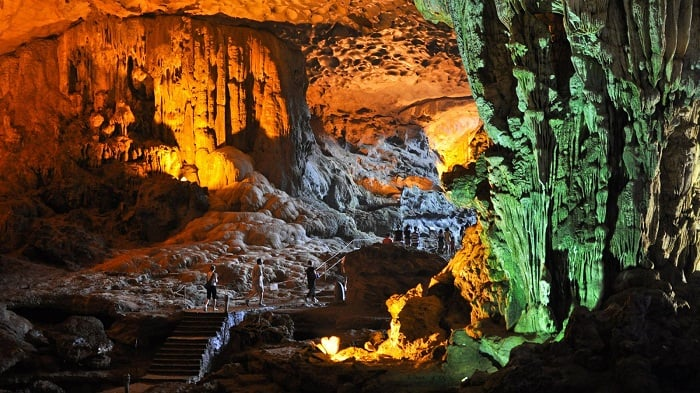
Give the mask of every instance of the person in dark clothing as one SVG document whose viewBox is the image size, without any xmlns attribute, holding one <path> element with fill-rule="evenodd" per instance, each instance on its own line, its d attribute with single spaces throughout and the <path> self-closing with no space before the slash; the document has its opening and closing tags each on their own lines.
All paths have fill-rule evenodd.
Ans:
<svg viewBox="0 0 700 393">
<path fill-rule="evenodd" d="M 211 298 L 213 300 L 213 310 L 217 311 L 216 305 L 217 299 L 217 293 L 218 275 L 215 271 L 215 265 L 211 263 L 210 270 L 207 275 L 205 286 L 206 292 L 206 300 L 204 306 L 204 312 L 208 311 L 208 306 Z"/>
<path fill-rule="evenodd" d="M 420 233 L 417 227 L 414 226 L 413 231 L 410 235 L 410 246 L 414 248 L 418 249 L 420 244 Z"/>
<path fill-rule="evenodd" d="M 444 230 L 440 229 L 437 234 L 438 249 L 438 253 L 441 254 L 443 253 L 445 242 L 443 231 Z"/>
<path fill-rule="evenodd" d="M 319 301 L 317 299 L 315 296 L 315 289 L 316 291 L 315 284 L 316 280 L 319 276 L 310 260 L 306 269 L 307 281 L 308 289 L 309 289 L 305 299 L 309 299 L 315 303 Z"/>
<path fill-rule="evenodd" d="M 399 227 L 394 230 L 394 238 L 393 240 L 400 243 L 403 242 L 403 232 L 400 227 Z"/>
<path fill-rule="evenodd" d="M 407 225 L 404 227 L 403 234 L 404 243 L 406 246 L 410 246 L 411 244 L 411 239 L 410 241 L 411 234 L 411 230 L 410 226 Z"/>
</svg>

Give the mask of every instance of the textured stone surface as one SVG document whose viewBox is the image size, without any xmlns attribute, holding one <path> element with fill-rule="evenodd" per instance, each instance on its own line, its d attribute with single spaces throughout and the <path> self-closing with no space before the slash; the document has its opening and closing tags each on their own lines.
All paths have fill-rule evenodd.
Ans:
<svg viewBox="0 0 700 393">
<path fill-rule="evenodd" d="M 555 330 L 573 303 L 592 308 L 600 304 L 606 284 L 622 269 L 637 266 L 654 266 L 675 282 L 697 267 L 696 232 L 692 225 L 698 210 L 694 191 L 697 148 L 698 69 L 699 47 L 690 37 L 698 32 L 700 24 L 691 22 L 700 10 L 695 2 L 593 1 L 531 2 L 469 1 L 419 1 L 419 6 L 429 17 L 453 24 L 480 114 L 495 147 L 487 153 L 491 194 L 487 204 L 493 213 L 486 235 L 489 240 L 491 269 L 506 272 L 507 297 L 498 304 L 508 326 L 523 331 Z"/>
<path fill-rule="evenodd" d="M 390 245 L 376 244 L 346 255 L 345 268 L 348 279 L 347 304 L 351 306 L 358 304 L 367 309 L 381 313 L 386 310 L 385 301 L 393 294 L 400 294 L 420 284 L 427 288 L 431 277 L 444 266 L 445 260 L 436 255 L 424 252 L 415 252 L 401 245 Z"/>
<path fill-rule="evenodd" d="M 33 242 L 58 255 L 76 243 L 106 247 L 74 225 L 92 230 L 115 220 L 104 212 L 134 214 L 132 204 L 122 209 L 117 201 L 136 201 L 129 179 L 144 178 L 153 170 L 212 187 L 212 210 L 163 243 L 140 249 L 120 250 L 87 276 L 31 285 L 32 292 L 8 295 L 16 304 L 113 317 L 125 312 L 194 306 L 203 299 L 197 287 L 207 263 L 217 262 L 235 294 L 246 291 L 251 259 L 261 254 L 269 259 L 264 277 L 282 283 L 302 282 L 300 264 L 319 261 L 342 248 L 343 242 L 312 237 L 356 234 L 351 218 L 362 221 L 361 230 L 386 229 L 398 219 L 397 198 L 410 185 L 425 191 L 440 188 L 439 175 L 464 165 L 466 175 L 488 176 L 490 184 L 448 173 L 462 202 L 477 194 L 484 223 L 467 234 L 467 245 L 430 290 L 450 300 L 445 317 L 458 326 L 471 311 L 473 321 L 505 318 L 504 326 L 525 332 L 559 329 L 572 306 L 594 307 L 605 299 L 605 287 L 617 291 L 596 323 L 584 322 L 586 310 L 576 308 L 568 342 L 575 350 L 555 353 L 577 361 L 538 380 L 527 377 L 549 370 L 552 357 L 539 362 L 518 351 L 514 370 L 501 386 L 496 377 L 485 389 L 527 391 L 528 383 L 568 390 L 577 386 L 592 387 L 607 346 L 616 350 L 608 360 L 622 380 L 621 390 L 656 390 L 667 374 L 684 379 L 680 391 L 693 383 L 692 364 L 694 321 L 681 318 L 682 328 L 677 330 L 675 310 L 683 307 L 659 275 L 623 275 L 613 287 L 613 279 L 622 268 L 652 265 L 674 284 L 696 266 L 694 181 L 697 126 L 697 50 L 690 21 L 698 6 L 690 2 L 592 1 L 542 2 L 430 1 L 442 13 L 435 18 L 454 24 L 461 40 L 459 48 L 447 38 L 445 25 L 430 29 L 404 1 L 360 2 L 215 2 L 71 2 L 48 9 L 44 3 L 4 1 L 0 16 L 14 28 L 0 29 L 1 45 L 18 50 L 4 58 L 0 78 L 0 156 L 4 169 L 0 193 L 12 200 L 17 189 L 37 190 L 42 199 L 25 203 L 2 200 L 10 214 L 0 216 L 10 251 L 21 247 L 35 217 L 67 214 L 70 226 L 55 225 L 37 233 L 39 239 L 76 239 L 60 243 Z M 232 48 L 248 51 L 265 64 L 253 64 L 252 99 L 263 108 L 222 95 L 222 65 L 241 76 L 240 63 L 219 56 Z M 339 382 L 327 374 L 305 384 L 321 382 L 351 390 L 354 382 L 374 391 L 399 386 L 391 377 L 366 381 L 356 374 Z M 155 224 L 148 242 L 191 217 L 187 209 L 174 213 L 166 211 L 140 222 Z M 250 138 L 220 148 L 217 142 L 248 120 L 264 126 Z M 461 50 L 491 144 L 480 128 L 459 61 L 448 58 Z M 156 13 L 228 14 L 234 18 L 157 17 L 118 19 L 152 11 Z M 298 71 L 303 61 L 306 68 L 300 82 L 269 64 L 289 60 Z M 88 175 L 114 182 L 114 187 L 68 186 L 67 178 L 96 184 Z M 435 329 L 436 314 L 425 320 L 414 319 L 416 336 Z M 149 210 L 173 206 L 154 189 Z M 112 164 L 123 164 L 129 176 L 104 176 Z M 88 263 L 101 257 L 83 248 L 71 252 Z M 414 303 L 417 313 L 427 304 L 436 313 L 431 295 Z M 449 298 L 452 284 L 470 305 L 455 307 L 461 299 Z M 297 146 L 272 143 L 267 136 L 286 136 Z M 251 366 L 274 365 L 277 352 Z M 282 381 L 289 372 L 275 368 L 268 374 Z M 17 42 L 40 36 L 49 38 L 18 47 Z M 220 120 L 237 102 L 244 110 Z M 283 87 L 285 79 L 301 89 L 292 93 Z M 474 165 L 468 162 L 488 147 L 487 154 Z M 483 334 L 483 325 L 474 324 L 470 333 Z M 152 119 L 168 126 L 148 128 Z M 89 13 L 93 6 L 110 16 Z M 668 337 L 688 334 L 677 343 Z M 255 156 L 255 148 L 272 153 Z M 672 346 L 681 356 L 665 353 Z M 611 372 L 602 383 L 614 383 Z M 137 226 L 119 226 L 128 233 Z M 283 115 L 290 106 L 296 115 Z M 287 299 L 282 291 L 273 298 Z"/>
<path fill-rule="evenodd" d="M 305 153 L 302 147 L 310 141 L 310 128 L 302 123 L 308 116 L 303 94 L 303 58 L 269 33 L 186 18 L 162 16 L 155 19 L 122 19 L 106 17 L 79 24 L 63 33 L 58 40 L 44 41 L 41 49 L 34 47 L 21 50 L 19 65 L 14 58 L 6 58 L 0 68 L 4 69 L 3 117 L 12 119 L 12 127 L 32 131 L 22 134 L 22 142 L 31 143 L 34 138 L 43 138 L 42 149 L 27 157 L 25 152 L 11 145 L 2 163 L 16 167 L 15 177 L 32 178 L 33 166 L 43 167 L 50 165 L 35 159 L 37 155 L 68 148 L 70 158 L 90 167 L 98 167 L 109 161 L 136 162 L 143 172 L 165 172 L 177 178 L 185 177 L 205 187 L 219 189 L 242 179 L 250 167 L 241 151 L 250 156 L 256 167 L 280 188 L 294 192 L 299 186 Z M 34 78 L 12 84 L 27 69 L 37 67 L 36 71 L 52 66 L 55 72 L 46 73 L 41 85 Z M 46 114 L 29 112 L 25 118 L 12 115 L 24 105 L 37 99 L 43 102 L 35 108 Z M 42 108 L 48 95 L 54 101 L 53 108 Z M 82 124 L 81 114 L 90 116 L 90 125 Z M 54 173 L 58 181 L 72 173 Z M 32 84 L 41 90 L 26 89 Z M 57 133 L 69 133 L 59 139 Z M 56 139 L 47 138 L 51 132 Z"/>
<path fill-rule="evenodd" d="M 691 356 L 697 349 L 698 314 L 693 310 L 698 299 L 697 274 L 688 278 L 690 282 L 671 290 L 669 283 L 649 275 L 646 269 L 630 269 L 624 277 L 618 280 L 617 288 L 609 299 L 605 300 L 600 309 L 592 312 L 583 307 L 578 307 L 572 313 L 565 336 L 560 342 L 537 345 L 526 344 L 513 350 L 509 365 L 486 379 L 480 378 L 468 382 L 462 392 L 481 392 L 600 391 L 684 392 L 694 390 L 698 382 L 698 366 Z M 667 289 L 648 289 L 651 287 Z"/>
<path fill-rule="evenodd" d="M 179 2 L 139 3 L 138 8 L 110 2 L 62 4 L 41 16 L 33 2 L 13 2 L 0 12 L 29 30 L 13 29 L 15 35 L 31 41 L 0 59 L 0 133 L 1 195 L 11 201 L 18 193 L 39 190 L 42 199 L 32 206 L 9 202 L 10 214 L 0 217 L 5 224 L 3 247 L 12 250 L 22 247 L 25 234 L 47 216 L 68 213 L 81 218 L 72 230 L 95 236 L 96 251 L 60 252 L 45 244 L 34 248 L 33 257 L 48 255 L 69 266 L 102 259 L 108 252 L 98 245 L 106 236 L 106 248 L 128 241 L 159 241 L 194 215 L 180 208 L 148 215 L 134 205 L 141 199 L 138 189 L 154 173 L 162 173 L 208 188 L 217 210 L 215 191 L 241 187 L 248 177 L 262 175 L 276 188 L 303 198 L 313 209 L 296 212 L 289 200 L 255 196 L 256 201 L 268 200 L 269 206 L 227 205 L 226 209 L 267 210 L 289 222 L 298 220 L 312 236 L 356 236 L 356 229 L 382 234 L 409 218 L 426 227 L 434 217 L 409 217 L 398 209 L 403 189 L 411 186 L 429 192 L 440 189 L 440 174 L 468 165 L 479 150 L 468 145 L 484 139 L 452 33 L 445 25 L 435 26 L 422 19 L 409 1 L 386 1 L 381 6 L 342 2 L 321 5 L 298 3 L 276 6 L 270 3 L 200 2 L 184 10 Z M 201 18 L 182 16 L 135 17 L 148 10 L 206 15 L 223 14 Z M 405 16 L 397 19 L 381 12 L 398 12 Z M 85 13 L 98 5 L 102 13 Z M 65 262 L 81 252 L 81 260 Z M 101 220 L 92 218 L 97 207 Z"/>
<path fill-rule="evenodd" d="M 0 310 L 0 345 L 2 345 L 4 355 L 0 363 L 0 372 L 4 372 L 12 367 L 16 364 L 28 358 L 35 349 L 31 344 L 25 341 L 25 336 L 34 328 L 30 321 L 22 317 L 7 309 L 3 306 Z"/>
</svg>

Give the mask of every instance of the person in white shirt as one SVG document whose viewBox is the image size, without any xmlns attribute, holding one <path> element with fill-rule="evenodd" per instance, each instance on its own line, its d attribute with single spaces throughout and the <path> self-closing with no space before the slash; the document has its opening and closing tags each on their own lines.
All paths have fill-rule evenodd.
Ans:
<svg viewBox="0 0 700 393">
<path fill-rule="evenodd" d="M 250 306 L 250 299 L 258 295 L 259 297 L 259 306 L 266 306 L 263 302 L 264 288 L 262 266 L 263 262 L 261 258 L 258 258 L 252 272 L 252 287 L 246 298 L 246 306 Z"/>
</svg>

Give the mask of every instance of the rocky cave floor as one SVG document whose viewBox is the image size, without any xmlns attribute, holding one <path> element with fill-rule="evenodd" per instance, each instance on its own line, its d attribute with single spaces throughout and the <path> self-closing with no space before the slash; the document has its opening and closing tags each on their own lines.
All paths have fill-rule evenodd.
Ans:
<svg viewBox="0 0 700 393">
<path fill-rule="evenodd" d="M 105 273 L 95 269 L 72 271 L 4 256 L 0 266 L 0 302 L 5 304 L 0 315 L 0 339 L 4 353 L 2 363 L 7 370 L 0 376 L 0 392 L 123 392 L 125 375 L 131 375 L 130 392 L 470 392 L 696 392 L 700 379 L 700 366 L 697 361 L 700 350 L 700 277 L 693 273 L 684 284 L 672 286 L 652 270 L 636 269 L 622 274 L 598 310 L 574 309 L 561 339 L 543 344 L 525 343 L 512 350 L 509 364 L 501 367 L 494 355 L 487 355 L 477 341 L 464 338 L 432 352 L 432 358 L 420 362 L 382 357 L 372 362 L 349 360 L 334 363 L 314 346 L 323 336 L 336 335 L 341 338 L 341 347 L 354 346 L 362 348 L 364 343 L 385 341 L 390 315 L 379 307 L 359 303 L 334 304 L 334 278 L 320 280 L 318 304 L 305 303 L 303 281 L 293 279 L 289 285 L 266 293 L 267 308 L 246 307 L 240 295 L 232 289 L 231 310 L 250 310 L 246 319 L 231 331 L 231 341 L 213 363 L 212 371 L 196 384 L 167 382 L 155 384 L 140 381 L 161 343 L 173 329 L 185 309 L 201 310 L 204 292 L 200 286 L 186 302 L 172 277 L 148 277 L 133 273 Z M 395 246 L 370 245 L 362 256 L 374 264 L 388 259 L 395 270 L 384 270 L 385 277 L 367 278 L 380 284 L 360 283 L 354 275 L 355 284 L 372 297 L 387 298 L 375 289 L 398 271 L 416 268 L 412 259 L 434 264 L 434 274 L 442 268 L 430 254 Z M 98 341 L 101 334 L 114 344 L 107 356 L 75 354 L 76 337 L 66 333 L 66 319 L 78 317 L 98 318 L 104 328 L 82 332 L 89 342 Z M 514 335 L 494 325 L 482 326 L 482 332 L 495 347 L 494 354 L 512 346 Z M 198 270 L 179 273 L 181 277 L 198 274 Z M 5 364 L 14 359 L 16 364 L 8 369 Z M 461 347 L 461 355 L 452 350 Z M 394 263 L 399 258 L 405 265 Z"/>
<path fill-rule="evenodd" d="M 99 267 L 74 271 L 2 255 L 0 266 L 0 303 L 4 303 L 0 332 L 10 355 L 4 361 L 16 360 L 16 364 L 0 376 L 0 391 L 17 392 L 122 392 L 126 375 L 130 375 L 130 392 L 247 392 L 384 391 L 389 388 L 395 391 L 432 391 L 457 387 L 455 377 L 443 370 L 439 351 L 434 360 L 420 362 L 395 360 L 389 357 L 366 363 L 350 360 L 335 363 L 314 346 L 324 336 L 335 335 L 341 337 L 341 347 L 354 346 L 362 348 L 365 343 L 385 340 L 390 317 L 385 307 L 378 307 L 387 297 L 373 292 L 372 286 L 362 285 L 367 296 L 377 299 L 376 305 L 338 304 L 335 300 L 336 275 L 331 272 L 319 279 L 317 304 L 305 301 L 306 285 L 298 277 L 283 284 L 276 290 L 266 289 L 265 307 L 259 307 L 255 300 L 246 308 L 242 291 L 231 290 L 225 283 L 220 291 L 219 311 L 223 309 L 223 297 L 230 295 L 229 311 L 248 310 L 245 320 L 232 329 L 231 341 L 214 361 L 212 371 L 196 384 L 170 382 L 156 383 L 139 381 L 145 374 L 155 353 L 186 310 L 202 312 L 204 289 L 167 277 L 154 277 L 149 274 L 102 272 Z M 66 343 L 67 320 L 76 316 L 98 319 L 104 327 L 83 328 L 81 332 L 94 347 L 101 336 L 114 344 L 106 354 L 75 354 L 79 333 Z M 432 254 L 411 250 L 400 245 L 387 247 L 377 244 L 368 248 L 382 248 L 393 258 L 405 258 L 408 253 L 418 253 L 417 259 L 429 260 L 433 267 L 430 274 L 435 274 L 444 266 L 445 260 Z M 207 265 L 179 273 L 180 278 L 199 274 Z M 189 301 L 182 298 L 185 286 L 191 292 Z M 386 264 L 401 270 L 411 265 Z M 8 343 L 14 333 L 16 343 Z"/>
</svg>

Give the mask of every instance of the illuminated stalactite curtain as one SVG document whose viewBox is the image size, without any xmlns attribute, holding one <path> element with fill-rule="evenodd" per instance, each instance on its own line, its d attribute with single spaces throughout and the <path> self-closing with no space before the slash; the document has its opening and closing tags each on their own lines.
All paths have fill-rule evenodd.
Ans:
<svg viewBox="0 0 700 393">
<path fill-rule="evenodd" d="M 698 107 L 700 73 L 698 44 L 689 39 L 698 34 L 700 4 L 692 1 L 529 1 L 415 0 L 418 7 L 430 20 L 446 22 L 455 28 L 472 89 L 486 129 L 495 146 L 486 154 L 492 195 L 486 206 L 492 214 L 487 236 L 491 251 L 490 268 L 499 275 L 504 273 L 508 291 L 499 301 L 507 326 L 522 332 L 555 330 L 575 304 L 595 308 L 617 271 L 638 266 L 658 268 L 666 278 L 676 282 L 698 265 L 695 220 L 698 214 Z"/>
<path fill-rule="evenodd" d="M 113 123 L 112 108 L 120 105 L 128 109 L 129 117 L 121 116 L 118 127 L 124 135 L 127 128 L 139 131 L 130 136 L 142 136 L 170 142 L 174 149 L 160 148 L 154 150 L 155 170 L 178 176 L 183 162 L 197 167 L 199 184 L 216 190 L 236 182 L 239 169 L 233 167 L 238 153 L 233 147 L 251 156 L 256 162 L 256 169 L 285 191 L 295 193 L 307 158 L 302 150 L 309 141 L 308 110 L 305 103 L 305 84 L 298 76 L 305 68 L 302 54 L 268 32 L 216 23 L 210 20 L 162 16 L 157 18 L 136 18 L 126 19 L 106 17 L 74 26 L 59 38 L 57 54 L 61 90 L 66 96 L 77 97 L 95 113 L 101 113 Z"/>
</svg>

